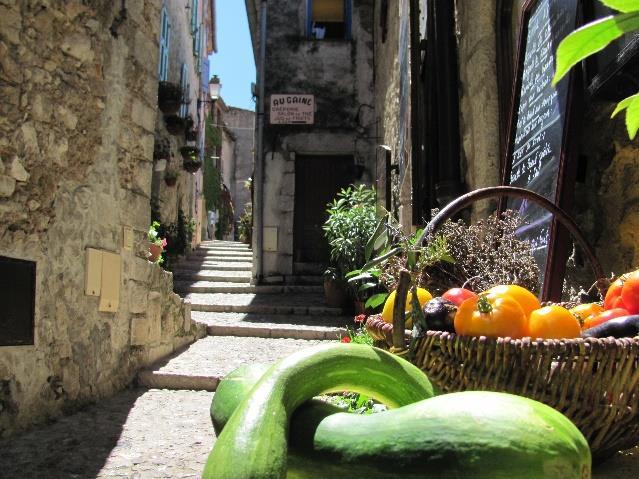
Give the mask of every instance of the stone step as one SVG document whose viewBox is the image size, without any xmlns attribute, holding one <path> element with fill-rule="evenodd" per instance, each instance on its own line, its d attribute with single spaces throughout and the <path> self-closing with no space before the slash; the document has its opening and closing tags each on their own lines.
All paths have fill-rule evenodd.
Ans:
<svg viewBox="0 0 639 479">
<path fill-rule="evenodd" d="M 189 255 L 182 260 L 182 262 L 186 262 L 196 264 L 207 262 L 233 263 L 238 262 L 253 262 L 253 255 L 241 256 L 229 256 L 213 255 L 209 256 L 199 255 Z"/>
<path fill-rule="evenodd" d="M 245 283 L 218 282 L 206 281 L 174 281 L 174 288 L 176 292 L 181 293 L 249 293 L 270 294 L 293 293 L 312 293 L 323 294 L 323 286 L 309 285 L 253 285 Z"/>
<path fill-rule="evenodd" d="M 253 251 L 217 251 L 197 249 L 195 251 L 191 251 L 189 255 L 190 258 L 194 257 L 201 258 L 239 258 L 246 261 L 246 258 L 253 258 Z"/>
<path fill-rule="evenodd" d="M 185 297 L 191 304 L 191 311 L 227 312 L 246 313 L 273 314 L 316 315 L 325 316 L 340 316 L 344 313 L 341 308 L 326 307 L 324 296 L 319 294 L 303 294 L 265 295 L 249 293 L 235 293 L 231 294 L 215 293 L 188 293 Z"/>
<path fill-rule="evenodd" d="M 238 262 L 240 261 L 230 262 L 208 261 L 197 263 L 199 262 L 181 261 L 177 268 L 187 270 L 200 270 L 237 271 L 251 271 L 253 266 L 252 262 Z"/>
<path fill-rule="evenodd" d="M 322 275 L 301 275 L 298 274 L 287 277 L 287 281 L 291 283 L 300 284 L 308 284 L 319 285 L 323 284 L 324 279 Z"/>
<path fill-rule="evenodd" d="M 175 279 L 179 281 L 189 280 L 194 281 L 226 282 L 241 283 L 250 283 L 252 275 L 250 271 L 236 271 L 202 270 L 177 269 L 173 271 Z"/>
<path fill-rule="evenodd" d="M 210 242 L 203 242 L 197 247 L 205 249 L 228 249 L 249 250 L 250 246 L 244 243 L 234 242 L 219 242 L 217 241 L 212 243 Z"/>
<path fill-rule="evenodd" d="M 352 316 L 314 316 L 292 315 L 266 315 L 250 313 L 224 313 L 192 311 L 191 319 L 206 326 L 208 334 L 214 336 L 229 336 L 300 339 L 336 340 L 347 334 L 345 326 L 353 324 Z"/>
<path fill-rule="evenodd" d="M 199 340 L 192 344 L 185 350 L 151 368 L 142 370 L 138 374 L 138 383 L 149 388 L 202 390 L 215 391 L 220 380 L 226 375 L 243 364 L 259 363 L 272 363 L 290 354 L 323 342 L 315 340 L 222 336 L 210 336 Z"/>
</svg>

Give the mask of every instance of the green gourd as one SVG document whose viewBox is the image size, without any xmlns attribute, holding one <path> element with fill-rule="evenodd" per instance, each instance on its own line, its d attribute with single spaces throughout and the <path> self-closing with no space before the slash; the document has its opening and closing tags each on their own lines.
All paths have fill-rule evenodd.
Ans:
<svg viewBox="0 0 639 479">
<path fill-rule="evenodd" d="M 317 400 L 308 401 L 296 410 L 291 419 L 288 456 L 280 475 L 265 476 L 262 470 L 241 467 L 254 455 L 252 444 L 245 440 L 246 451 L 234 459 L 226 476 L 218 475 L 221 463 L 209 460 L 204 477 L 253 477 L 332 478 L 339 475 L 357 478 L 526 478 L 589 478 L 591 467 L 590 451 L 584 437 L 567 418 L 555 410 L 536 401 L 510 394 L 487 392 L 463 392 L 425 399 L 393 410 L 371 415 L 344 414 L 336 407 Z M 211 411 L 217 432 L 222 428 L 238 404 L 261 400 L 253 388 L 265 367 L 261 366 L 235 371 L 222 382 L 215 396 Z M 270 454 L 279 455 L 283 450 L 272 448 Z M 258 435 L 257 442 L 267 441 L 267 437 Z M 381 398 L 368 388 L 366 394 Z M 217 442 L 224 439 L 225 428 Z"/>
<path fill-rule="evenodd" d="M 239 405 L 226 424 L 218 438 L 208 458 L 203 475 L 204 479 L 222 478 L 233 479 L 259 478 L 263 479 L 284 477 L 287 469 L 287 450 L 288 428 L 291 415 L 305 401 L 324 392 L 354 390 L 378 399 L 390 407 L 401 407 L 433 396 L 433 389 L 427 377 L 417 367 L 383 350 L 363 345 L 332 343 L 307 349 L 288 356 L 271 367 Z"/>
</svg>

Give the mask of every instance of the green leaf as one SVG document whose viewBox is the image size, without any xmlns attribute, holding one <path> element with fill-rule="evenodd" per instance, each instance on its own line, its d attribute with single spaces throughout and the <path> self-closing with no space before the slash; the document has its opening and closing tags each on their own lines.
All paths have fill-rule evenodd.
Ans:
<svg viewBox="0 0 639 479">
<path fill-rule="evenodd" d="M 416 255 L 414 251 L 408 251 L 407 254 L 407 269 L 411 271 L 414 269 L 417 260 Z"/>
<path fill-rule="evenodd" d="M 365 249 L 365 258 L 368 262 L 374 250 L 378 249 L 377 244 L 380 239 L 383 241 L 382 243 L 382 247 L 385 241 L 385 235 L 382 234 L 385 233 L 385 218 L 380 219 L 372 236 L 368 240 Z"/>
<path fill-rule="evenodd" d="M 402 251 L 402 247 L 397 247 L 392 249 L 386 253 L 373 259 L 365 264 L 361 269 L 363 271 L 369 270 L 372 267 L 376 265 L 381 263 L 386 260 Z"/>
<path fill-rule="evenodd" d="M 379 293 L 372 296 L 367 300 L 365 304 L 365 308 L 369 308 L 373 309 L 376 308 L 384 303 L 389 293 Z"/>
<path fill-rule="evenodd" d="M 639 10 L 639 0 L 600 0 L 603 4 L 609 7 L 618 11 L 626 13 Z"/>
<path fill-rule="evenodd" d="M 345 277 L 346 279 L 351 278 L 354 276 L 361 274 L 361 269 L 357 269 L 352 271 L 351 271 L 346 274 Z"/>
<path fill-rule="evenodd" d="M 618 103 L 615 109 L 611 115 L 611 118 L 615 117 L 618 113 L 625 109 L 629 107 L 630 104 L 638 97 L 639 97 L 639 93 L 638 93 L 623 100 Z"/>
<path fill-rule="evenodd" d="M 358 292 L 362 292 L 367 290 L 368 289 L 378 286 L 378 283 L 376 282 L 368 282 L 363 284 L 358 288 Z"/>
<path fill-rule="evenodd" d="M 585 58 L 601 50 L 614 40 L 624 34 L 639 29 L 639 12 L 633 12 L 606 17 L 590 23 L 573 32 L 562 40 L 557 49 L 556 56 L 557 63 L 555 75 L 552 81 L 553 86 L 566 75 L 570 68 Z"/>
<path fill-rule="evenodd" d="M 639 128 L 639 99 L 638 95 L 635 95 L 636 98 L 631 102 L 627 108 L 626 113 L 626 125 L 629 137 L 632 141 L 636 135 Z"/>
</svg>

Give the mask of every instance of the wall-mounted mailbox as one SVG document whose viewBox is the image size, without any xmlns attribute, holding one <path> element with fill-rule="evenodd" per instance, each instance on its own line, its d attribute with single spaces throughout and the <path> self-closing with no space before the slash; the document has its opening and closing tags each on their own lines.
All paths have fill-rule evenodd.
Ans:
<svg viewBox="0 0 639 479">
<path fill-rule="evenodd" d="M 102 251 L 102 257 L 101 292 L 100 296 L 99 311 L 104 312 L 116 312 L 118 309 L 121 278 L 121 262 L 120 255 L 113 253 Z"/>
<path fill-rule="evenodd" d="M 85 278 L 85 294 L 89 296 L 100 296 L 101 288 L 102 262 L 102 252 L 99 250 L 91 248 L 87 248 L 86 253 Z"/>
<path fill-rule="evenodd" d="M 278 227 L 263 227 L 263 237 L 264 251 L 271 252 L 278 252 Z"/>
</svg>

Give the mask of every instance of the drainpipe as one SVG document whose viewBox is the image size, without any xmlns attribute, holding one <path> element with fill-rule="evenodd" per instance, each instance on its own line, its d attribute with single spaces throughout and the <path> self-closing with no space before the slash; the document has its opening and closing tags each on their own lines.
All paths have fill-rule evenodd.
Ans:
<svg viewBox="0 0 639 479">
<path fill-rule="evenodd" d="M 264 132 L 264 99 L 265 83 L 264 79 L 265 73 L 266 40 L 267 26 L 267 0 L 261 0 L 260 15 L 259 49 L 258 82 L 257 127 L 255 166 L 254 191 L 255 196 L 254 215 L 254 237 L 255 265 L 253 281 L 256 284 L 261 281 L 263 274 L 263 210 L 264 190 L 263 186 L 264 176 L 264 151 L 263 142 Z"/>
</svg>

